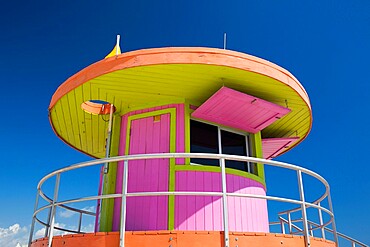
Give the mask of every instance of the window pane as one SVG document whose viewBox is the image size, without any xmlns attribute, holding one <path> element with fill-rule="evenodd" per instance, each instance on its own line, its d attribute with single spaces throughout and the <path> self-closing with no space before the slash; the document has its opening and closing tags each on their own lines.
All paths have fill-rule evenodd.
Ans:
<svg viewBox="0 0 370 247">
<path fill-rule="evenodd" d="M 222 153 L 225 154 L 230 154 L 234 155 L 247 156 L 246 143 L 246 137 L 242 135 L 237 134 L 222 130 L 221 131 L 221 137 Z M 247 162 L 243 162 L 227 160 L 225 166 L 226 164 L 226 167 L 240 170 L 244 171 L 248 171 L 247 166 Z"/>
<path fill-rule="evenodd" d="M 191 120 L 190 123 L 190 153 L 212 153 L 217 154 L 219 153 L 218 144 L 218 127 Z M 218 160 L 206 159 L 198 159 L 192 158 L 191 161 L 193 163 L 205 165 L 219 166 Z"/>
<path fill-rule="evenodd" d="M 258 175 L 258 171 L 257 164 L 255 163 L 249 162 L 249 172 L 253 174 Z"/>
</svg>

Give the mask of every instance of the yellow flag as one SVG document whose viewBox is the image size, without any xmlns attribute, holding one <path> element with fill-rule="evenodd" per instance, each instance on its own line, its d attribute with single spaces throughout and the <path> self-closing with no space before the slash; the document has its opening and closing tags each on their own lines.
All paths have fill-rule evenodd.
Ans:
<svg viewBox="0 0 370 247">
<path fill-rule="evenodd" d="M 105 58 L 107 58 L 121 54 L 121 50 L 119 45 L 116 45 L 113 49 Z"/>
<path fill-rule="evenodd" d="M 121 54 L 121 51 L 119 43 L 120 41 L 120 35 L 117 35 L 117 41 L 115 47 L 113 49 L 105 58 L 107 58 Z"/>
</svg>

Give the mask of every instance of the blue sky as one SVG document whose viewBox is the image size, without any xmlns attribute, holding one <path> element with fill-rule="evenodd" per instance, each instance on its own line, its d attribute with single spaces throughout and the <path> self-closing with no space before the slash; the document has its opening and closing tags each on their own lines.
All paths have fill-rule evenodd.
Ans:
<svg viewBox="0 0 370 247">
<path fill-rule="evenodd" d="M 368 60 L 370 56 L 370 2 L 366 0 L 307 1 L 218 1 L 169 0 L 153 1 L 136 1 L 79 1 L 9 1 L 0 7 L 0 73 L 1 93 L 0 101 L 3 111 L 0 122 L 1 150 L 0 197 L 0 245 L 16 246 L 17 242 L 24 243 L 24 236 L 30 225 L 37 183 L 40 178 L 55 169 L 81 161 L 91 159 L 64 145 L 52 132 L 47 116 L 47 109 L 52 95 L 58 86 L 70 76 L 90 64 L 103 58 L 114 46 L 116 34 L 121 34 L 121 50 L 126 51 L 152 47 L 175 46 L 201 46 L 222 48 L 224 31 L 228 34 L 227 48 L 243 52 L 269 60 L 287 69 L 295 75 L 305 87 L 311 99 L 314 119 L 312 131 L 303 143 L 278 159 L 307 167 L 324 176 L 331 185 L 338 230 L 369 244 L 370 200 L 369 192 L 370 184 L 368 177 L 370 170 L 365 154 L 370 152 L 369 144 L 370 108 L 369 100 L 370 86 L 368 74 L 370 67 Z M 95 183 L 84 181 L 80 186 L 89 187 Z"/>
</svg>

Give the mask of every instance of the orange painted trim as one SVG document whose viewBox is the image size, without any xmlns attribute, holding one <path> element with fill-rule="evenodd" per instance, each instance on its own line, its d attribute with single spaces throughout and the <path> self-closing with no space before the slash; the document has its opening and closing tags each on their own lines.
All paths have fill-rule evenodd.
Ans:
<svg viewBox="0 0 370 247">
<path fill-rule="evenodd" d="M 304 88 L 299 82 L 291 73 L 279 66 L 263 59 L 242 53 L 234 51 L 212 48 L 178 47 L 180 48 L 156 48 L 139 50 L 125 53 L 99 61 L 85 68 L 68 79 L 55 91 L 49 106 L 50 110 L 60 98 L 72 90 L 90 80 L 105 74 L 119 70 L 142 66 L 165 64 L 198 64 L 224 66 L 253 72 L 273 78 L 285 84 L 295 90 L 310 108 L 311 108 L 308 96 Z"/>
<path fill-rule="evenodd" d="M 126 232 L 125 237 L 125 247 L 132 247 L 136 246 L 145 247 L 161 247 L 165 246 L 180 247 L 194 246 L 201 247 L 223 247 L 223 232 L 215 231 L 211 232 L 205 231 L 144 231 L 138 232 Z M 231 232 L 229 236 L 230 238 L 230 246 L 279 247 L 305 247 L 304 236 L 299 236 L 283 234 L 263 233 L 245 233 Z M 113 232 L 105 233 L 101 233 L 79 234 L 74 234 L 54 237 L 52 247 L 78 247 L 82 246 L 97 247 L 119 247 L 119 232 Z M 334 242 L 314 237 L 310 237 L 311 247 L 336 247 Z M 47 246 L 47 238 L 43 238 L 35 241 L 31 244 L 31 247 L 43 247 Z"/>
</svg>

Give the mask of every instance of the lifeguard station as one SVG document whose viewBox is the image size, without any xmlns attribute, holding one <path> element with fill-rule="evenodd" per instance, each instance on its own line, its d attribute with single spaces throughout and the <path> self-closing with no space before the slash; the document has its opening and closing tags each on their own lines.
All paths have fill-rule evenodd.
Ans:
<svg viewBox="0 0 370 247">
<path fill-rule="evenodd" d="M 296 78 L 286 70 L 268 61 L 239 52 L 221 49 L 188 47 L 147 49 L 121 53 L 118 45 L 106 58 L 89 66 L 67 79 L 56 91 L 51 100 L 49 108 L 49 119 L 55 134 L 68 145 L 96 159 L 58 170 L 44 177 L 38 185 L 38 193 L 30 238 L 30 246 L 97 246 L 201 246 L 206 247 L 227 246 L 311 246 L 316 247 L 335 246 L 339 235 L 336 231 L 328 184 L 321 176 L 305 168 L 270 160 L 283 153 L 291 150 L 305 139 L 311 128 L 312 120 L 311 105 L 306 91 Z M 97 194 L 86 197 L 58 201 L 58 191 L 61 186 L 60 177 L 65 172 L 91 166 L 101 166 L 100 185 L 96 187 Z M 263 168 L 268 165 L 296 171 L 299 194 L 299 200 L 266 194 L 266 180 Z M 58 207 L 80 214 L 79 228 L 73 230 L 55 226 L 55 212 Z M 323 184 L 325 189 L 312 201 L 305 200 L 305 193 L 311 193 L 302 180 L 302 173 L 312 177 Z M 283 211 L 273 221 L 268 217 L 268 201 L 288 202 L 297 206 Z M 82 232 L 81 222 L 84 216 L 95 217 L 95 228 L 93 233 Z M 90 212 L 70 206 L 77 201 L 91 201 L 96 207 L 96 212 Z M 56 176 L 54 194 L 48 195 L 41 189 L 44 182 Z M 33 236 L 36 223 L 45 227 L 45 237 L 35 240 Z M 308 208 L 315 210 L 319 221 L 313 222 L 307 213 Z M 53 229 L 62 230 L 70 234 L 54 236 Z M 270 230 L 273 225 L 281 225 L 279 234 Z M 48 211 L 48 218 L 42 219 L 37 216 L 43 211 Z M 360 242 L 347 237 L 351 243 L 363 246 Z M 39 200 L 47 201 L 47 206 L 39 207 Z M 293 219 L 293 213 L 300 215 Z"/>
</svg>

